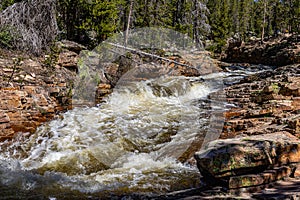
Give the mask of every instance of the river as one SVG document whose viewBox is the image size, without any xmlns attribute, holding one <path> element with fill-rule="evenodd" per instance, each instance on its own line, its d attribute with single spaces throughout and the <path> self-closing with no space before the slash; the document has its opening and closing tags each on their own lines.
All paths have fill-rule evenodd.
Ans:
<svg viewBox="0 0 300 200">
<path fill-rule="evenodd" d="M 201 187 L 200 174 L 192 161 L 193 153 L 201 148 L 203 144 L 212 139 L 217 139 L 222 129 L 222 113 L 233 105 L 228 104 L 222 97 L 222 92 L 226 85 L 234 83 L 247 75 L 256 73 L 257 69 L 247 70 L 237 67 L 231 67 L 229 72 L 221 72 L 199 77 L 190 77 L 172 76 L 140 81 L 133 81 L 115 88 L 114 92 L 106 98 L 104 102 L 97 106 L 76 108 L 63 114 L 57 119 L 43 125 L 33 135 L 20 137 L 11 142 L 5 142 L 1 144 L 0 162 L 0 183 L 1 199 L 109 199 L 136 195 L 153 197 L 170 192 L 192 188 Z"/>
</svg>

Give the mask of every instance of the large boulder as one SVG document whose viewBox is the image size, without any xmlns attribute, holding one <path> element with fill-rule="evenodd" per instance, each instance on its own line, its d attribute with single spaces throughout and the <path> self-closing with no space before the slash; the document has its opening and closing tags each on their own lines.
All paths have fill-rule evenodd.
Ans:
<svg viewBox="0 0 300 200">
<path fill-rule="evenodd" d="M 213 141 L 204 149 L 195 154 L 195 158 L 197 162 L 197 165 L 204 179 L 210 182 L 227 182 L 234 176 L 250 174 L 256 174 L 262 172 L 267 169 L 271 169 L 300 162 L 300 140 L 296 137 L 287 132 L 278 132 L 278 133 L 258 135 L 229 139 Z"/>
</svg>

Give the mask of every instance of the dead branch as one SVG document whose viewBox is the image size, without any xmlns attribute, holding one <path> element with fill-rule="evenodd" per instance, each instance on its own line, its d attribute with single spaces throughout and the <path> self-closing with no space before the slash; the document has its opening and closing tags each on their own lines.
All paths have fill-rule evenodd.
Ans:
<svg viewBox="0 0 300 200">
<path fill-rule="evenodd" d="M 56 5 L 55 0 L 29 0 L 16 3 L 6 9 L 0 13 L 0 27 L 5 27 L 9 26 L 9 30 L 14 39 L 13 44 L 15 48 L 31 52 L 35 54 L 41 54 L 42 50 L 47 48 L 51 42 L 55 39 L 58 30 L 56 18 Z"/>
<path fill-rule="evenodd" d="M 153 54 L 149 53 L 139 50 L 128 47 L 126 47 L 122 45 L 117 44 L 109 42 L 103 42 L 105 43 L 113 46 L 114 47 L 126 50 L 134 53 L 139 54 L 153 58 L 168 62 L 169 63 L 173 63 L 177 65 L 184 66 L 190 68 L 192 68 L 197 69 L 193 66 L 178 62 L 177 61 L 166 58 Z"/>
</svg>

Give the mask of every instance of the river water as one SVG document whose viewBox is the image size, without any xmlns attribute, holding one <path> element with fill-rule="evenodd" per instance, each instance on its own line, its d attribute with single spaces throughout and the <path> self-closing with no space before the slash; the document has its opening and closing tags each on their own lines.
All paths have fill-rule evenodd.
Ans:
<svg viewBox="0 0 300 200">
<path fill-rule="evenodd" d="M 222 113 L 230 106 L 222 97 L 222 90 L 224 85 L 232 83 L 252 72 L 246 72 L 235 69 L 231 72 L 223 72 L 194 78 L 182 77 L 166 77 L 148 80 L 132 82 L 116 87 L 113 93 L 105 99 L 104 103 L 94 107 L 76 108 L 65 113 L 59 118 L 43 125 L 33 135 L 20 137 L 11 142 L 1 143 L 0 166 L 0 199 L 105 199 L 136 195 L 153 196 L 184 189 L 201 187 L 200 175 L 195 165 L 190 164 L 194 152 L 202 147 L 203 143 L 217 138 L 222 128 Z"/>
</svg>

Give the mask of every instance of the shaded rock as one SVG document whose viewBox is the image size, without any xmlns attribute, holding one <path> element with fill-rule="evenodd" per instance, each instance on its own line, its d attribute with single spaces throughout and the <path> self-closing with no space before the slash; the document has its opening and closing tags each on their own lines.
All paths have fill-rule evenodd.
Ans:
<svg viewBox="0 0 300 200">
<path fill-rule="evenodd" d="M 58 47 L 64 49 L 69 50 L 67 51 L 72 51 L 78 54 L 80 53 L 80 51 L 88 49 L 86 47 L 73 41 L 65 40 L 61 40 L 63 41 L 57 42 Z"/>
<path fill-rule="evenodd" d="M 286 120 L 289 128 L 291 128 L 294 132 L 293 134 L 297 136 L 299 136 L 300 134 L 300 115 L 296 115 L 298 116 L 294 116 Z"/>
<path fill-rule="evenodd" d="M 59 54 L 58 62 L 57 64 L 62 67 L 64 67 L 68 69 L 75 70 L 77 71 L 78 67 L 77 66 L 78 58 L 78 54 L 74 52 L 70 51 L 65 51 L 67 52 L 63 52 Z"/>
<path fill-rule="evenodd" d="M 292 171 L 293 170 L 289 167 L 285 166 L 277 168 L 270 170 L 266 170 L 260 173 L 254 174 L 249 174 L 237 176 L 233 176 L 229 178 L 228 188 L 231 189 L 242 188 L 256 186 L 262 185 L 274 182 L 278 180 L 280 180 L 285 177 L 289 177 L 291 175 Z"/>
<path fill-rule="evenodd" d="M 298 179 L 289 179 L 285 180 L 279 181 L 278 182 L 274 184 L 272 188 L 267 188 L 260 192 L 252 193 L 252 199 L 267 200 L 281 200 L 285 199 L 290 200 L 296 200 L 300 198 L 300 190 L 299 192 L 300 184 L 300 180 Z"/>
<path fill-rule="evenodd" d="M 294 178 L 300 178 L 300 164 L 296 164 L 294 167 L 293 171 L 291 176 Z"/>
<path fill-rule="evenodd" d="M 229 45 L 226 51 L 226 55 L 223 60 L 226 62 L 242 63 L 261 64 L 276 66 L 282 66 L 291 64 L 300 63 L 300 35 L 285 36 L 287 37 L 271 39 L 262 43 L 259 41 L 254 42 L 243 45 L 239 45 L 235 44 Z"/>
<path fill-rule="evenodd" d="M 300 95 L 300 77 L 292 77 L 295 79 L 290 79 L 291 82 L 282 86 L 280 89 L 279 94 L 281 94 L 285 96 L 290 96 L 299 97 Z"/>
<path fill-rule="evenodd" d="M 173 70 L 170 74 L 170 75 L 181 76 L 185 76 L 189 77 L 198 76 L 200 75 L 200 71 L 198 69 L 184 66 L 177 65 L 179 66 L 174 67 Z"/>
<path fill-rule="evenodd" d="M 126 73 L 127 71 L 125 70 L 120 68 L 118 64 L 114 63 L 100 63 L 100 65 L 103 70 L 103 76 L 101 76 L 102 83 L 109 84 L 112 86 L 115 86 L 122 75 Z M 124 70 L 124 72 L 122 71 Z"/>
<path fill-rule="evenodd" d="M 241 46 L 243 42 L 239 33 L 237 33 L 232 36 L 234 37 L 230 37 L 227 41 L 227 48 L 230 49 L 241 47 Z"/>
</svg>

